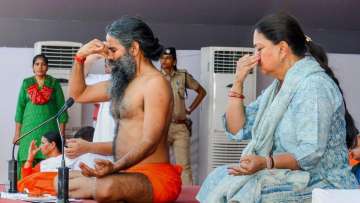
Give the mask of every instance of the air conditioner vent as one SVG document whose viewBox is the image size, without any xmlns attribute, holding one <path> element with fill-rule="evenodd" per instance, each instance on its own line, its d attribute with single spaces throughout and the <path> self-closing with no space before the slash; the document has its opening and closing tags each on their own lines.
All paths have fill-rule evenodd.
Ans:
<svg viewBox="0 0 360 203">
<path fill-rule="evenodd" d="M 235 73 L 236 65 L 237 60 L 243 56 L 247 54 L 252 54 L 253 52 L 252 50 L 236 51 L 226 51 L 222 50 L 220 51 L 215 51 L 214 54 L 214 72 L 217 73 Z"/>
<path fill-rule="evenodd" d="M 36 53 L 41 53 L 48 57 L 49 63 L 49 69 L 71 69 L 72 67 L 73 62 L 73 58 L 81 46 L 81 43 L 73 42 L 50 41 L 41 41 L 43 42 L 39 42 L 35 43 L 35 47 Z"/>
<path fill-rule="evenodd" d="M 237 142 L 227 141 L 227 143 L 221 142 L 214 142 L 212 148 L 212 155 L 211 153 L 212 159 L 211 168 L 215 168 L 223 165 L 239 163 L 240 158 L 243 150 L 247 145 L 249 141 L 250 140 L 244 140 L 240 142 Z"/>
<path fill-rule="evenodd" d="M 73 58 L 78 50 L 79 48 L 80 47 L 64 46 L 42 46 L 41 51 L 44 54 L 48 57 L 49 61 L 49 68 L 61 68 L 70 69 L 72 66 L 73 62 Z"/>
</svg>

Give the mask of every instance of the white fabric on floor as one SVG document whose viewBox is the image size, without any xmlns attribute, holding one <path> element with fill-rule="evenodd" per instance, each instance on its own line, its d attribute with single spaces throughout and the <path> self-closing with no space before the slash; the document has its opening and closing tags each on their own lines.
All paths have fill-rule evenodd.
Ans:
<svg viewBox="0 0 360 203">
<path fill-rule="evenodd" d="M 312 191 L 312 203 L 359 203 L 360 201 L 360 189 L 346 189 L 348 190 L 342 189 L 326 189 L 328 190 L 322 189 L 317 188 Z"/>
</svg>

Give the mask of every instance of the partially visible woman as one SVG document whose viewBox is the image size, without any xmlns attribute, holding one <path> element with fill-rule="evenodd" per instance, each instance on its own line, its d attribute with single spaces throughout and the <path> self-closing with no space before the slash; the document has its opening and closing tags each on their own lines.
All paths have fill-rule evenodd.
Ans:
<svg viewBox="0 0 360 203">
<path fill-rule="evenodd" d="M 357 145 L 353 148 L 351 149 L 349 154 L 350 164 L 352 167 L 352 172 L 355 174 L 356 178 L 360 185 L 360 135 L 358 130 L 356 128 L 357 134 Z"/>
<path fill-rule="evenodd" d="M 42 195 L 47 194 L 56 195 L 55 185 L 55 178 L 58 174 L 58 169 L 61 165 L 62 161 L 62 145 L 61 138 L 59 133 L 50 131 L 42 136 L 40 145 L 38 148 L 34 140 L 31 141 L 30 146 L 28 152 L 28 156 L 24 165 L 21 170 L 22 179 L 18 183 L 18 190 L 21 192 L 26 192 L 25 187 L 31 195 Z M 72 173 L 76 175 L 80 173 L 80 163 L 85 163 L 91 167 L 95 167 L 94 163 L 96 159 L 105 159 L 108 157 L 99 155 L 87 153 L 82 155 L 75 159 L 70 159 L 65 156 L 65 162 L 67 167 L 72 171 L 79 171 L 75 173 Z M 34 166 L 34 160 L 39 151 L 44 155 L 45 159 L 41 161 Z M 78 137 L 81 139 L 89 138 L 92 139 L 92 137 L 82 134 Z"/>
<path fill-rule="evenodd" d="M 235 165 L 219 167 L 210 174 L 203 184 L 197 198 L 201 202 L 213 203 L 230 202 L 310 202 L 313 188 L 323 188 L 327 189 L 336 188 L 349 189 L 358 187 L 357 182 L 348 165 L 348 148 L 352 146 L 356 135 L 348 130 L 355 128 L 351 117 L 346 108 L 345 102 L 338 81 L 329 67 L 327 57 L 323 49 L 306 36 L 295 18 L 285 13 L 278 13 L 263 18 L 255 26 L 253 42 L 255 49 L 255 55 L 242 57 L 238 62 L 232 89 L 229 93 L 228 106 L 224 120 L 226 132 L 229 137 L 236 140 L 252 139 L 244 150 L 239 163 Z M 263 73 L 274 78 L 274 82 L 252 103 L 245 107 L 243 103 L 243 83 L 249 71 L 258 65 Z"/>
<path fill-rule="evenodd" d="M 57 174 L 57 169 L 61 164 L 61 158 L 62 146 L 61 141 L 60 134 L 55 132 L 47 132 L 41 139 L 41 143 L 39 147 L 37 147 L 34 140 L 31 141 L 30 146 L 28 152 L 28 156 L 26 161 L 21 171 L 22 179 L 18 183 L 18 187 L 20 192 L 24 192 L 25 188 L 32 194 L 40 195 L 41 194 L 56 194 L 54 187 L 54 179 Z M 46 159 L 38 163 L 33 167 L 35 157 L 39 150 L 44 155 Z"/>
<path fill-rule="evenodd" d="M 15 134 L 13 140 L 13 144 L 22 135 L 57 113 L 64 104 L 64 95 L 59 82 L 54 78 L 46 74 L 48 70 L 48 58 L 44 55 L 40 54 L 35 56 L 33 59 L 32 68 L 35 75 L 23 80 L 18 99 L 15 119 L 16 125 Z M 21 180 L 20 171 L 28 156 L 28 148 L 32 140 L 39 144 L 42 135 L 50 131 L 58 131 L 56 121 L 54 120 L 25 137 L 19 142 L 18 161 L 19 161 L 18 168 L 18 176 Z M 59 117 L 61 131 L 62 131 L 63 136 L 65 131 L 65 125 L 68 120 L 68 114 L 64 113 Z M 38 153 L 34 158 L 34 163 L 37 163 L 45 158 L 42 153 Z"/>
<path fill-rule="evenodd" d="M 30 146 L 28 152 L 28 157 L 21 171 L 23 179 L 24 178 L 34 173 L 41 172 L 46 172 L 51 171 L 56 172 L 58 167 L 60 167 L 61 161 L 61 156 L 62 150 L 61 139 L 59 133 L 51 132 L 47 132 L 41 139 L 41 143 L 39 147 L 37 147 L 34 140 L 31 141 Z M 34 163 L 34 159 L 39 150 L 44 155 L 45 159 L 38 163 L 33 167 Z"/>
</svg>

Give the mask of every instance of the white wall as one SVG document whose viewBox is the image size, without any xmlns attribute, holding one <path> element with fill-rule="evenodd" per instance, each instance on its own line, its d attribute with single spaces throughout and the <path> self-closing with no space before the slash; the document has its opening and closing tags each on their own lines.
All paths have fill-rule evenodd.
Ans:
<svg viewBox="0 0 360 203">
<path fill-rule="evenodd" d="M 0 67 L 2 71 L 0 78 L 1 105 L 0 106 L 0 131 L 2 147 L 0 147 L 0 183 L 7 182 L 7 161 L 11 155 L 11 142 L 14 132 L 15 125 L 14 120 L 18 91 L 23 78 L 32 75 L 31 62 L 33 55 L 33 48 L 0 48 Z M 360 55 L 342 54 L 329 54 L 330 63 L 339 79 L 342 87 L 345 93 L 346 100 L 350 111 L 353 115 L 358 127 L 360 124 L 360 98 L 358 80 L 360 73 Z M 196 50 L 178 50 L 178 67 L 182 68 L 186 67 L 188 71 L 193 75 L 195 79 L 200 80 L 200 51 Z M 197 177 L 197 163 L 199 158 L 197 153 L 199 112 L 198 109 L 191 115 L 194 123 L 193 129 L 194 131 L 192 139 L 192 160 L 195 178 Z M 260 90 L 267 86 L 270 80 L 259 73 L 258 90 Z M 83 124 L 89 124 L 92 108 L 85 108 L 83 114 L 84 117 Z M 189 91 L 189 98 L 187 102 L 192 101 L 195 95 L 192 91 Z M 160 65 L 154 64 L 158 67 Z"/>
<path fill-rule="evenodd" d="M 340 83 L 340 85 L 344 93 L 345 99 L 347 106 L 355 121 L 356 126 L 360 129 L 360 81 L 359 83 L 360 77 L 360 54 L 329 54 L 329 63 Z"/>
<path fill-rule="evenodd" d="M 1 94 L 0 99 L 0 130 L 1 136 L 0 159 L 0 183 L 3 183 L 7 181 L 7 167 L 8 169 L 7 160 L 11 159 L 12 139 L 14 135 L 15 123 L 15 117 L 16 105 L 18 94 L 22 80 L 26 77 L 32 74 L 32 65 L 33 49 L 29 48 L 0 48 L 0 66 L 2 73 L 0 76 L 0 90 Z"/>
</svg>

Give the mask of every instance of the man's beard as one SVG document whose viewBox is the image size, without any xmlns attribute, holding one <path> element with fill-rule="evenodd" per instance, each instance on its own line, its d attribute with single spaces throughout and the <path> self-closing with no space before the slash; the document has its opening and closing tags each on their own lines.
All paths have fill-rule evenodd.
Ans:
<svg viewBox="0 0 360 203">
<path fill-rule="evenodd" d="M 112 83 L 110 91 L 111 97 L 111 113 L 115 120 L 118 120 L 120 117 L 120 105 L 122 101 L 125 91 L 130 82 L 134 79 L 136 72 L 136 66 L 134 58 L 127 52 L 124 56 L 117 60 L 110 60 L 109 63 L 110 67 L 112 68 L 111 73 L 111 79 Z"/>
</svg>

